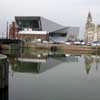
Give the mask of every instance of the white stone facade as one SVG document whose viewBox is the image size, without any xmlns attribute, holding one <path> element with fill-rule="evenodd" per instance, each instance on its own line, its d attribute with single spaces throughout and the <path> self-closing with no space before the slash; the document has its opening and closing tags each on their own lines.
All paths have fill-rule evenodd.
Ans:
<svg viewBox="0 0 100 100">
<path fill-rule="evenodd" d="M 100 25 L 97 25 L 93 23 L 91 13 L 89 12 L 88 14 L 87 21 L 85 29 L 85 42 L 88 42 L 86 43 L 96 41 L 100 41 Z"/>
</svg>

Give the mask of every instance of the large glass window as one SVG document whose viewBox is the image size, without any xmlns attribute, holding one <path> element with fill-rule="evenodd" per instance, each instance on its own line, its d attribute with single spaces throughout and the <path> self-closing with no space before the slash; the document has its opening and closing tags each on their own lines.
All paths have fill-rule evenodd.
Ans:
<svg viewBox="0 0 100 100">
<path fill-rule="evenodd" d="M 39 30 L 40 29 L 39 22 L 38 20 L 22 20 L 18 22 L 20 29 L 22 30 L 26 28 L 31 28 L 33 30 Z"/>
</svg>

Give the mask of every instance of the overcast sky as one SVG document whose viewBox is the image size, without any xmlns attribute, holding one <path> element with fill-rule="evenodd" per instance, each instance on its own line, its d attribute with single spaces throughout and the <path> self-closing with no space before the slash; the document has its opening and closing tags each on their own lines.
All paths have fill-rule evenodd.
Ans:
<svg viewBox="0 0 100 100">
<path fill-rule="evenodd" d="M 15 16 L 21 15 L 24 16 L 42 16 L 54 21 L 60 24 L 67 26 L 80 26 L 80 37 L 83 37 L 84 29 L 84 23 L 85 25 L 87 15 L 89 11 L 90 10 L 92 14 L 93 18 L 95 22 L 100 24 L 100 0 L 0 0 L 0 30 L 4 31 L 4 29 L 6 21 L 12 19 L 14 15 Z"/>
</svg>

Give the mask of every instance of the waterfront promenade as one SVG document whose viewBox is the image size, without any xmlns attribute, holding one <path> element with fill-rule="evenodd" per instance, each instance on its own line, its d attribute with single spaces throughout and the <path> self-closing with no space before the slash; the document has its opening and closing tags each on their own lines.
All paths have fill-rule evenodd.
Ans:
<svg viewBox="0 0 100 100">
<path fill-rule="evenodd" d="M 30 48 L 44 50 L 42 49 L 46 50 L 44 49 L 49 50 L 54 50 L 52 51 L 61 50 L 65 52 L 63 53 L 72 53 L 85 54 L 95 54 L 96 53 L 100 54 L 100 47 L 95 47 L 84 45 L 73 45 L 59 44 L 54 44 L 50 43 L 52 44 L 48 43 L 35 43 L 33 44 L 34 43 L 28 44 L 27 44 L 23 46 Z"/>
<path fill-rule="evenodd" d="M 13 49 L 11 48 L 16 49 L 20 48 L 18 49 L 23 48 L 30 48 L 34 51 L 35 50 L 41 50 L 45 51 L 48 50 L 54 52 L 59 51 L 63 51 L 64 53 L 68 53 L 83 54 L 100 54 L 100 47 L 98 46 L 93 46 L 81 45 L 77 45 L 73 44 L 69 45 L 64 43 L 37 43 L 39 42 L 34 43 L 30 42 L 26 42 L 22 43 L 23 42 L 18 42 L 19 45 L 14 45 L 16 44 L 15 42 L 13 46 L 11 42 L 11 44 L 1 44 L 1 50 L 6 50 L 4 49 L 8 50 L 6 49 Z"/>
</svg>

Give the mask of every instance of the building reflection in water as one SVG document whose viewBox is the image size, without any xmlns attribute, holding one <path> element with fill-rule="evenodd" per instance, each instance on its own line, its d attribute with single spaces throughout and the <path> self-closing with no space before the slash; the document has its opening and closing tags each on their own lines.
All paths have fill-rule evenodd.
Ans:
<svg viewBox="0 0 100 100">
<path fill-rule="evenodd" d="M 22 48 L 19 50 L 15 50 L 17 49 L 11 50 L 9 58 L 9 61 L 12 67 L 12 70 L 15 72 L 21 72 L 25 73 L 23 72 L 34 73 L 41 73 L 46 71 L 54 67 L 55 67 L 60 64 L 66 62 L 66 63 L 79 62 L 79 57 L 81 57 L 81 55 L 75 55 L 60 53 L 55 52 L 53 53 L 52 51 L 52 53 L 49 51 L 43 51 L 37 50 L 35 51 L 29 48 L 27 49 L 22 49 Z M 92 65 L 94 66 L 95 63 L 95 67 L 98 71 L 98 66 L 100 61 L 100 57 L 99 56 L 97 57 L 98 56 L 88 55 L 84 55 L 84 60 L 86 72 L 88 75 L 91 69 Z"/>
<path fill-rule="evenodd" d="M 97 71 L 100 63 L 100 56 L 92 55 L 85 55 L 84 58 L 85 62 L 84 60 L 86 72 L 88 75 L 93 65 L 96 69 Z"/>
<path fill-rule="evenodd" d="M 52 52 L 52 53 L 49 51 L 36 50 L 34 51 L 33 49 L 29 48 L 26 49 L 20 48 L 18 51 L 15 47 L 17 46 L 11 45 L 11 49 L 9 53 L 9 49 L 8 52 L 4 52 L 4 51 L 3 49 L 3 53 L 6 53 L 7 54 L 9 59 L 9 63 L 11 64 L 12 68 L 13 71 L 16 72 L 21 72 L 36 73 L 41 73 L 46 71 L 54 67 L 55 67 L 60 64 L 66 62 L 78 62 L 78 56 L 68 55 L 66 56 L 63 52 L 62 55 L 60 51 L 60 53 L 56 52 Z"/>
<path fill-rule="evenodd" d="M 41 73 L 46 71 L 57 66 L 58 65 L 65 62 L 65 63 L 68 62 L 78 62 L 78 56 L 68 55 L 66 55 L 62 53 L 63 54 L 57 53 L 44 53 L 46 52 L 42 53 L 37 53 L 31 52 L 33 53 L 22 53 L 21 56 L 20 56 L 16 58 L 10 58 L 10 62 L 12 66 L 12 70 L 15 72 L 19 72 L 26 73 L 24 72 L 29 73 Z"/>
<path fill-rule="evenodd" d="M 9 60 L 13 63 L 11 64 L 12 66 L 12 70 L 15 72 L 20 72 L 25 73 L 23 72 L 30 73 L 41 73 L 46 71 L 57 66 L 62 63 L 66 63 L 79 62 L 79 58 L 82 56 L 78 55 L 73 55 L 57 54 L 58 55 L 54 54 L 50 55 L 50 54 L 45 55 L 41 54 L 36 54 L 38 55 L 34 55 L 33 58 L 31 54 L 31 56 L 27 58 L 28 57 L 24 55 L 23 57 L 19 57 L 14 59 L 11 60 L 13 61 Z M 100 61 L 100 57 L 93 56 L 87 55 L 84 56 L 85 69 L 87 74 L 89 74 L 90 71 L 93 65 L 96 69 L 97 71 L 98 69 L 98 68 Z"/>
<path fill-rule="evenodd" d="M 9 65 L 7 59 L 0 59 L 0 100 L 8 100 L 8 75 Z"/>
</svg>

